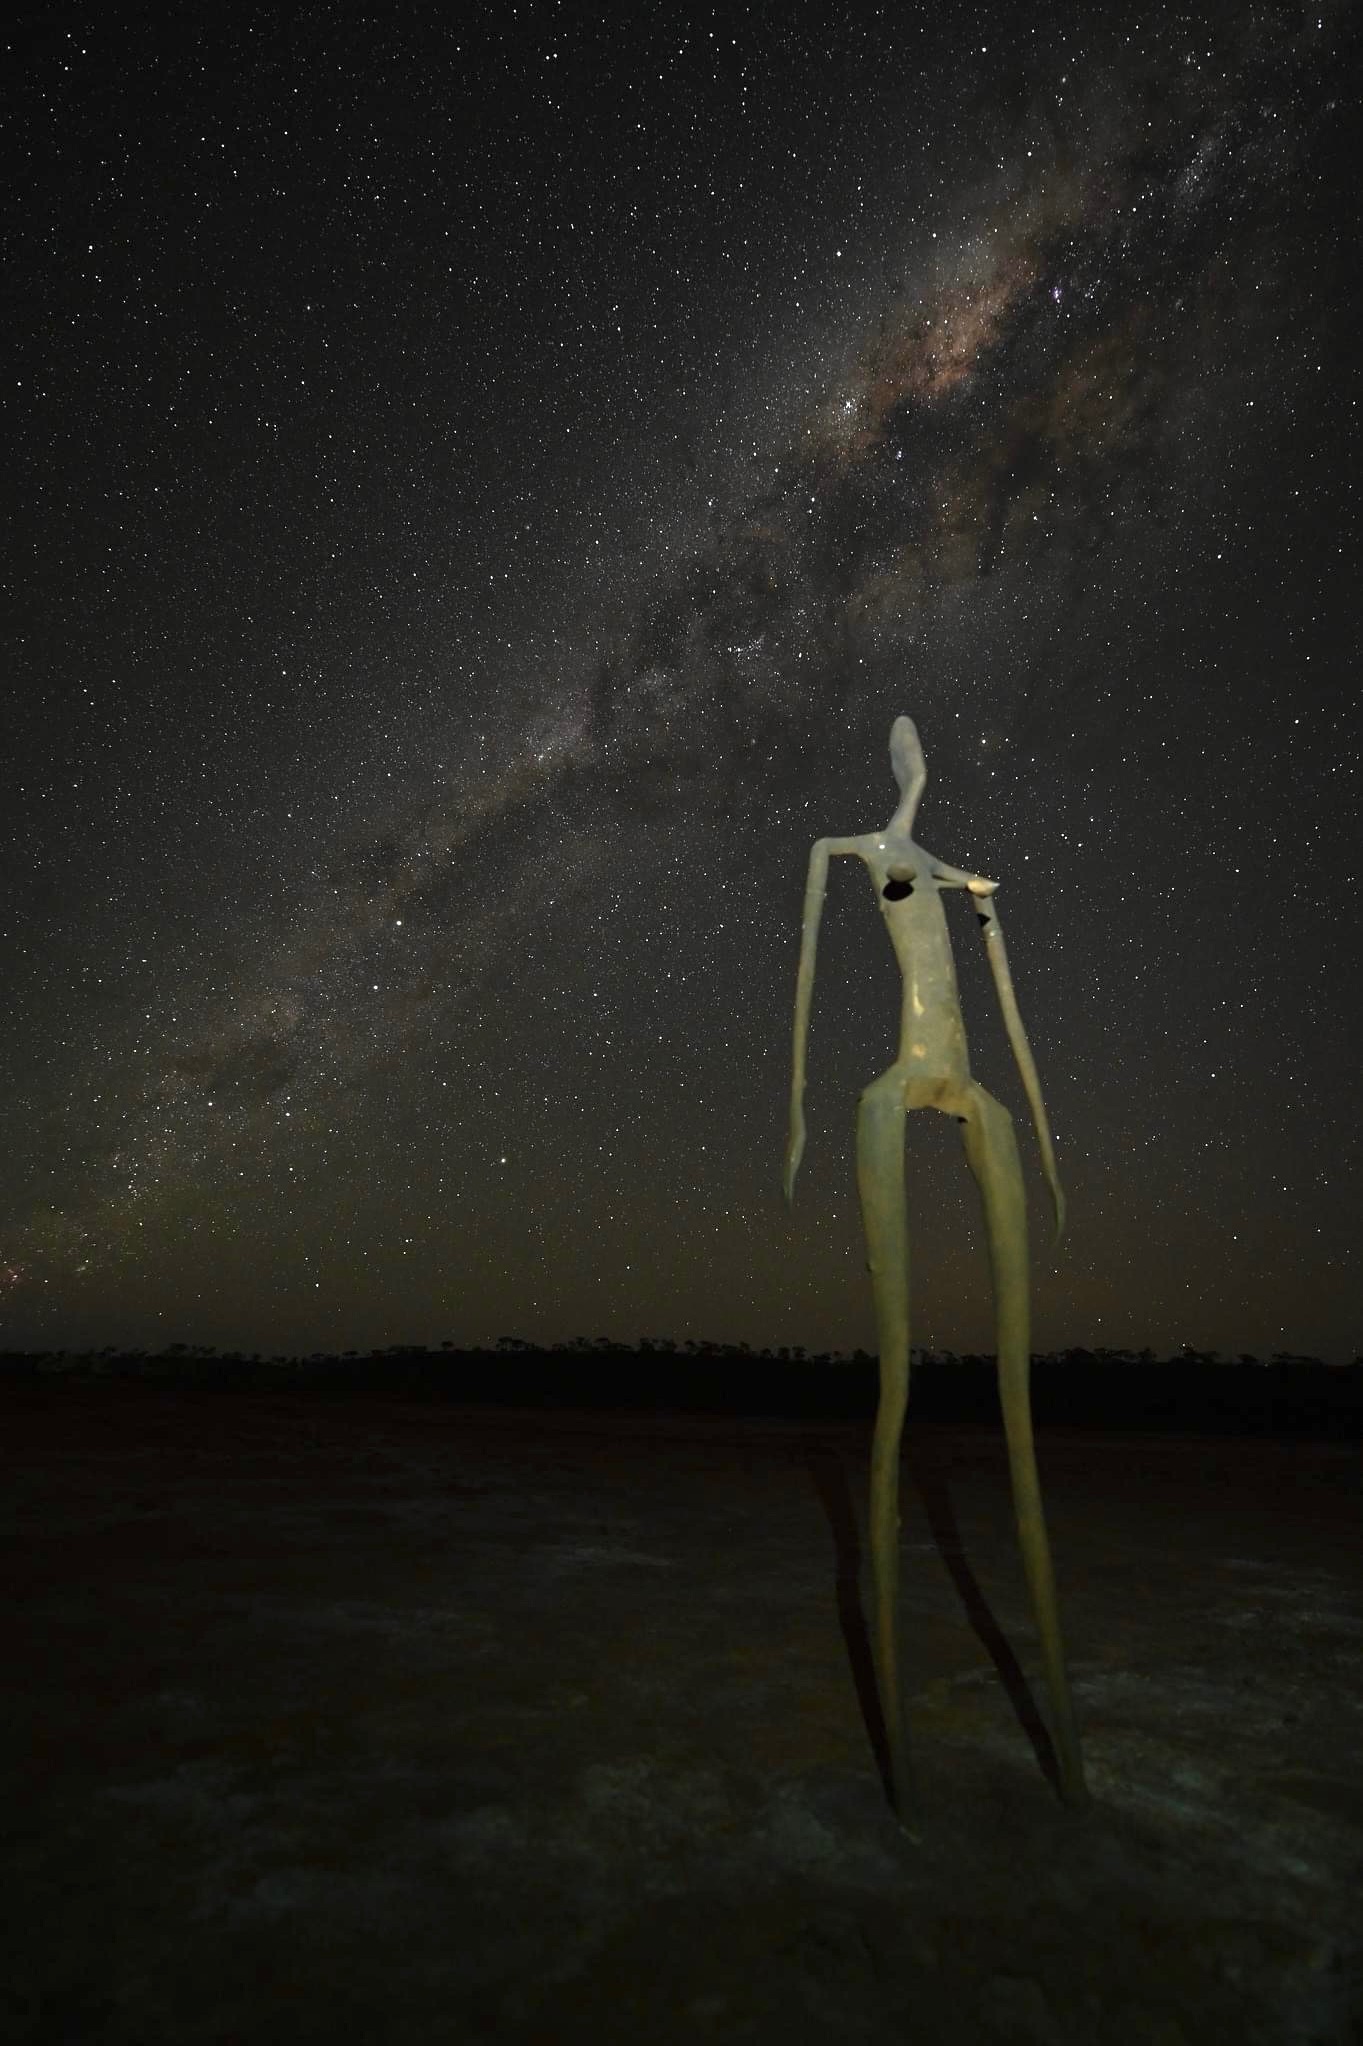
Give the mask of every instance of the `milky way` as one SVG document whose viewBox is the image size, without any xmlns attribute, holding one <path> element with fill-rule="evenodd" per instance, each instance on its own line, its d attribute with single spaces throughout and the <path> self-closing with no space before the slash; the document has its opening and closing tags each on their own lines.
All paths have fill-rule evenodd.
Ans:
<svg viewBox="0 0 1363 2046">
<path fill-rule="evenodd" d="M 1223 713 L 1212 689 L 1188 728 L 1165 697 L 1151 632 L 1189 531 L 1213 560 L 1222 469 L 1261 495 L 1312 379 L 1335 306 L 1299 244 L 1316 154 L 1330 144 L 1350 45 L 1346 16 L 1234 16 L 1138 47 L 1119 29 L 1057 32 L 1007 88 L 988 79 L 926 131 L 940 172 L 930 192 L 882 183 L 855 211 L 844 164 L 823 220 L 799 223 L 801 322 L 752 323 L 718 305 L 706 322 L 701 412 L 651 446 L 564 414 L 567 482 L 529 488 L 509 456 L 507 486 L 533 499 L 530 541 L 499 524 L 497 611 L 441 595 L 426 646 L 447 680 L 385 721 L 400 771 L 366 774 L 364 728 L 318 654 L 298 800 L 325 827 L 248 826 L 242 776 L 225 813 L 239 840 L 277 844 L 256 894 L 212 912 L 231 851 L 196 865 L 169 950 L 154 909 L 131 921 L 158 953 L 146 1003 L 63 1015 L 64 1056 L 22 1066 L 3 1275 L 17 1331 L 205 1328 L 263 1342 L 415 1331 L 402 1304 L 414 1287 L 421 1330 L 475 1296 L 481 1324 L 523 1291 L 541 1329 L 599 1299 L 605 1320 L 678 1312 L 676 1285 L 642 1293 L 629 1213 L 666 1214 L 650 1155 L 675 1153 L 679 1104 L 669 1096 L 650 1135 L 645 1074 L 672 1066 L 698 984 L 715 975 L 715 1018 L 746 1003 L 744 961 L 764 977 L 761 1041 L 738 1031 L 742 1102 L 717 1117 L 736 1137 L 681 1166 L 694 1233 L 732 1236 L 771 1159 L 784 1075 L 760 1064 L 781 1036 L 798 870 L 813 831 L 863 828 L 890 808 L 883 753 L 889 714 L 909 710 L 924 728 L 950 858 L 998 832 L 989 870 L 1037 857 L 1032 828 L 1065 831 L 1068 859 L 1102 856 L 1104 794 L 1169 746 L 1198 749 Z M 698 1307 L 704 1324 L 782 1325 L 774 1261 Z M 291 1275 L 237 1323 L 230 1304 L 258 1230 Z M 563 1297 L 555 1257 L 589 1261 L 561 1208 L 595 1208 L 607 1252 L 593 1280 Z M 396 261 L 413 323 L 438 288 L 419 237 Z M 794 221 L 753 213 L 772 304 L 790 308 L 775 275 Z M 1095 1240 L 1067 1311 L 1116 1315 Z M 572 343 L 611 406 L 610 346 L 579 321 Z M 445 1230 L 468 1245 L 455 1295 L 430 1278 Z M 591 1135 L 589 1149 L 546 1206 L 550 1159 Z M 856 1259 L 843 1232 L 832 1291 L 845 1320 Z M 542 380 L 553 377 L 554 308 L 536 305 Z M 657 328 L 695 339 L 695 305 L 662 305 Z M 1075 1112 L 1102 1061 L 1070 1048 Z M 284 197 L 305 239 L 316 203 L 302 178 Z M 530 1187 L 489 1222 L 485 1203 L 521 1168 Z M 167 1266 L 236 1272 L 166 1293 Z M 1132 1225 L 1113 1239 L 1113 1290 L 1130 1279 Z M 327 99 L 305 52 L 296 58 L 304 97 Z M 713 1073 L 727 1033 L 696 1025 Z M 360 1259 L 371 1305 L 335 1275 Z M 1196 1201 L 1194 1164 L 1177 1152 L 1180 1197 Z M 393 357 L 370 365 L 376 389 L 406 374 Z M 1189 758 L 1176 781 L 1181 815 L 1198 787 Z M 965 54 L 937 56 L 944 86 L 969 69 Z M 1194 619 L 1201 599 L 1183 587 L 1167 606 Z M 1073 905 L 1068 878 L 1036 923 Z M 574 1057 L 549 1021 L 561 996 Z M 339 156 L 315 171 L 324 192 L 341 176 Z M 42 964 L 30 1013 L 43 1030 Z M 1112 648 L 1144 645 L 1133 672 Z M 440 591 L 426 545 L 418 578 Z"/>
</svg>

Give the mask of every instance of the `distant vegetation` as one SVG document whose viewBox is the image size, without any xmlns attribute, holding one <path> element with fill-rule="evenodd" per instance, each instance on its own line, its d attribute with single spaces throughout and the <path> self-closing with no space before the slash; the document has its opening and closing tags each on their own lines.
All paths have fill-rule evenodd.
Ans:
<svg viewBox="0 0 1363 2046">
<path fill-rule="evenodd" d="M 780 1418 L 857 1419 L 874 1413 L 877 1391 L 876 1359 L 864 1352 L 835 1356 L 697 1342 L 641 1341 L 636 1347 L 589 1337 L 548 1349 L 504 1336 L 492 1351 L 396 1346 L 374 1352 L 296 1356 L 232 1353 L 178 1343 L 158 1352 L 0 1352 L 0 1385 L 116 1382 L 185 1390 L 305 1392 L 317 1396 L 378 1395 L 486 1405 L 757 1415 Z M 1291 1353 L 1228 1358 L 1189 1349 L 1162 1360 L 1149 1351 L 1070 1349 L 1033 1359 L 1033 1403 L 1038 1424 L 1197 1433 L 1363 1436 L 1363 1358 L 1342 1366 Z M 999 1422 L 996 1374 L 992 1356 L 915 1351 L 911 1418 L 955 1424 Z"/>
</svg>

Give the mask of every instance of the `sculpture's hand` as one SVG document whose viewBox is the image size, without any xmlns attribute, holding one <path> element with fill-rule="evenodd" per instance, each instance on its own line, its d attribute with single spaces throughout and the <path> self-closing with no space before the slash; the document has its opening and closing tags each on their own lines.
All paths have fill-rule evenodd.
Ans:
<svg viewBox="0 0 1363 2046">
<path fill-rule="evenodd" d="M 784 1175 L 784 1193 L 787 1204 L 793 1203 L 796 1177 L 805 1146 L 805 1124 L 802 1109 L 795 1107 L 792 1112 Z"/>
</svg>

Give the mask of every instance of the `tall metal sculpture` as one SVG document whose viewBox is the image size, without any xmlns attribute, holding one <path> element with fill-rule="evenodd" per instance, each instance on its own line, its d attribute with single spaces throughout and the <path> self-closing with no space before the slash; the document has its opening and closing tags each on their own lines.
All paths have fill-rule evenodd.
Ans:
<svg viewBox="0 0 1363 2046">
<path fill-rule="evenodd" d="M 898 1628 L 900 1451 L 909 1380 L 909 1276 L 903 1144 L 904 1112 L 926 1106 L 955 1116 L 962 1125 L 967 1158 L 982 1195 L 994 1292 L 1001 1396 L 1021 1552 L 1039 1631 L 1061 1794 L 1067 1803 L 1081 1804 L 1087 1795 L 1067 1679 L 1052 1566 L 1036 1465 L 1030 1397 L 1030 1325 L 1025 1192 L 1013 1122 L 1007 1110 L 973 1077 L 941 891 L 961 888 L 972 896 L 1010 1042 L 1029 1102 L 1054 1211 L 1057 1242 L 1064 1227 L 1064 1201 L 1037 1073 L 1015 997 L 994 896 L 997 883 L 940 862 L 915 841 L 911 832 L 927 776 L 915 723 L 899 716 L 891 729 L 891 758 L 902 801 L 882 832 L 816 841 L 810 856 L 795 1007 L 790 1128 L 785 1170 L 785 1196 L 790 1202 L 805 1143 L 803 1105 L 808 1027 L 819 928 L 830 857 L 849 854 L 863 860 L 902 972 L 903 1002 L 898 1053 L 893 1065 L 861 1093 L 857 1124 L 857 1171 L 878 1330 L 880 1390 L 872 1453 L 870 1528 L 878 1688 L 888 1744 L 891 1800 L 904 1828 L 914 1834 L 914 1805 L 901 1700 Z"/>
</svg>

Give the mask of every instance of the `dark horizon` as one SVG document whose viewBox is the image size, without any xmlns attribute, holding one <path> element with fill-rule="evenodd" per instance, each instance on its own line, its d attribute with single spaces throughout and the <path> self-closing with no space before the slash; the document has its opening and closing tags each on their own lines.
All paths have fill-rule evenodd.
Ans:
<svg viewBox="0 0 1363 2046">
<path fill-rule="evenodd" d="M 817 1351 L 798 1344 L 760 1346 L 741 1341 L 697 1338 L 578 1336 L 550 1345 L 503 1333 L 491 1344 L 463 1344 L 450 1337 L 426 1344 L 416 1342 L 304 1352 L 262 1348 L 228 1348 L 176 1339 L 157 1348 L 120 1346 L 15 1348 L 0 1345 L 0 1361 L 46 1357 L 168 1360 L 176 1358 L 281 1363 L 362 1361 L 410 1357 L 438 1359 L 452 1352 L 456 1357 L 591 1356 L 600 1352 L 677 1357 L 692 1355 L 821 1366 L 875 1365 L 874 1350 Z M 1261 1353 L 1187 1348 L 1161 1355 L 1149 1347 L 1139 1348 L 1077 1345 L 1033 1354 L 1033 1365 L 1086 1357 L 1098 1363 L 1152 1365 L 1169 1369 L 1183 1363 L 1237 1366 L 1309 1365 L 1341 1370 L 1363 1368 L 1363 1353 L 1335 1361 L 1290 1349 Z M 948 1366 L 995 1361 L 995 1352 L 913 1346 L 913 1363 Z"/>
<path fill-rule="evenodd" d="M 492 1349 L 397 1345 L 374 1351 L 292 1357 L 220 1352 L 180 1342 L 158 1352 L 0 1353 L 0 1390 L 22 1411 L 24 1402 L 70 1401 L 74 1410 L 137 1393 L 243 1399 L 273 1395 L 328 1402 L 426 1402 L 472 1413 L 500 1408 L 542 1421 L 553 1413 L 590 1427 L 604 1415 L 720 1417 L 759 1429 L 764 1420 L 870 1425 L 880 1400 L 880 1371 L 871 1353 L 809 1354 L 789 1345 L 773 1351 L 692 1341 L 588 1339 L 550 1348 L 506 1336 Z M 1363 1437 L 1363 1357 L 1338 1365 L 1286 1352 L 1270 1358 L 1072 1349 L 1031 1359 L 1031 1406 L 1042 1435 L 1091 1431 L 1183 1437 L 1348 1441 Z M 919 1352 L 912 1360 L 905 1444 L 923 1424 L 982 1427 L 1002 1446 L 999 1372 L 995 1355 Z"/>
</svg>

